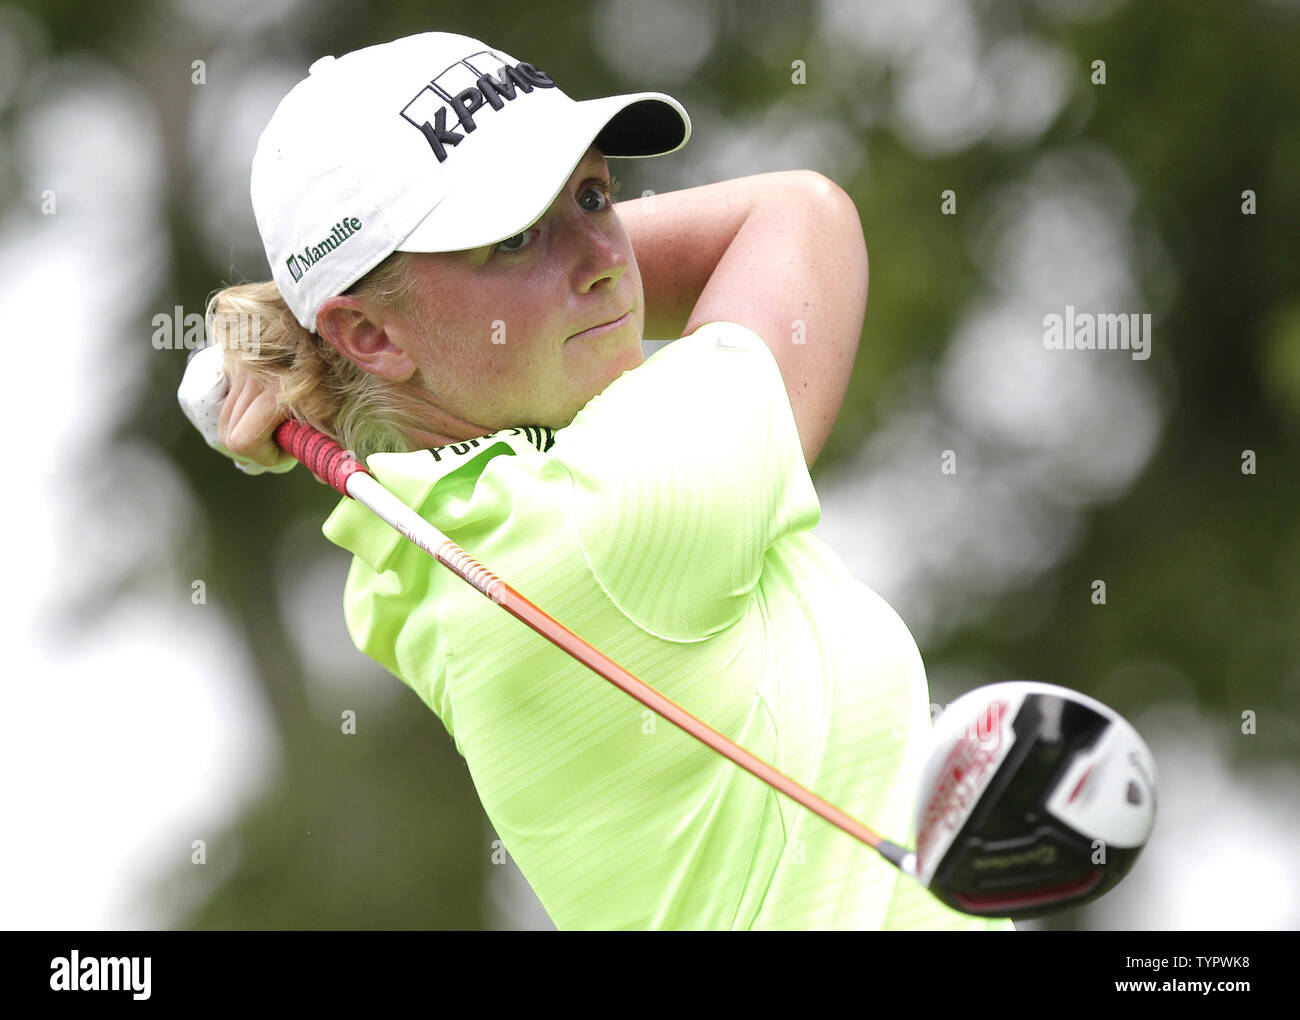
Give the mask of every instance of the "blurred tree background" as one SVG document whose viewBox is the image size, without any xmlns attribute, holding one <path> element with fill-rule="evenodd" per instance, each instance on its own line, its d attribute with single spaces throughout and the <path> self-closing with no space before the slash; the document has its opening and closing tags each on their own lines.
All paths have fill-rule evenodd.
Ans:
<svg viewBox="0 0 1300 1020">
<path fill-rule="evenodd" d="M 1300 736 L 1300 522 L 1295 457 L 1300 421 L 1300 119 L 1300 4 L 1283 0 L 1189 3 L 1172 0 L 928 0 L 909 3 L 578 0 L 476 5 L 425 2 L 130 0 L 99 4 L 28 0 L 0 6 L 5 61 L 0 168 L 9 238 L 49 229 L 36 210 L 47 187 L 58 191 L 59 219 L 74 218 L 92 199 L 40 176 L 73 156 L 111 178 L 134 164 L 77 142 L 69 108 L 89 110 L 109 138 L 145 138 L 146 205 L 118 209 L 87 242 L 113 254 L 97 271 L 109 280 L 115 318 L 96 324 L 117 368 L 106 376 L 126 394 L 112 432 L 94 429 L 83 483 L 88 507 L 116 495 L 118 514 L 149 520 L 149 488 L 124 492 L 123 448 L 157 457 L 186 515 L 148 558 L 129 558 L 62 607 L 63 628 L 75 635 L 133 590 L 189 603 L 191 579 L 202 578 L 231 643 L 202 653 L 254 677 L 273 727 L 274 767 L 259 795 L 207 841 L 209 868 L 194 868 L 183 844 L 153 890 L 168 928 L 483 928 L 545 917 L 503 901 L 488 827 L 466 770 L 441 724 L 407 688 L 353 650 L 342 627 L 341 589 L 348 558 L 318 533 L 336 498 L 299 469 L 285 477 L 246 478 L 205 447 L 175 404 L 185 353 L 151 345 L 158 313 L 199 312 L 219 284 L 269 277 L 248 201 L 248 168 L 257 135 L 278 100 L 316 58 L 430 29 L 468 33 L 543 68 L 575 99 L 646 89 L 669 91 L 691 111 L 695 135 L 680 155 L 613 165 L 627 197 L 777 169 L 811 166 L 831 176 L 856 199 L 871 252 L 871 289 L 863 340 L 845 409 L 814 474 L 826 508 L 826 536 L 859 576 L 893 603 L 918 636 L 939 705 L 976 683 L 1021 676 L 1065 684 L 1102 698 L 1136 722 L 1216 746 L 1240 778 L 1274 766 L 1291 782 Z M 1043 350 L 1043 317 L 1070 304 L 1085 312 L 1152 313 L 1151 356 Z M 1117 921 L 1080 911 L 1043 924 L 1083 928 Z M 339 124 L 340 144 L 365 145 L 365 125 Z M 340 713 L 359 710 L 357 735 L 339 737 Z M 940 473 L 943 450 L 955 452 L 957 475 Z M 1255 713 L 1257 733 L 1242 736 L 1243 712 Z M 1190 708 L 1204 727 L 1178 722 Z"/>
</svg>

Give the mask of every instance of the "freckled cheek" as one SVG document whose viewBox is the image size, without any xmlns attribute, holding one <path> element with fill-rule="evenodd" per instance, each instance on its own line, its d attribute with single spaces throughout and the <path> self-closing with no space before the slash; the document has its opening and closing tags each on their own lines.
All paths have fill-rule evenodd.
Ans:
<svg viewBox="0 0 1300 1020">
<path fill-rule="evenodd" d="M 476 341 L 481 338 L 496 349 L 491 352 L 494 356 L 502 354 L 502 348 L 517 355 L 521 349 L 534 347 L 546 341 L 556 324 L 555 309 L 560 305 L 555 301 L 548 301 L 532 292 L 543 289 L 531 280 L 523 279 L 511 286 L 486 288 L 465 301 L 461 315 L 467 339 Z"/>
<path fill-rule="evenodd" d="M 476 302 L 471 306 L 464 308 L 458 315 L 458 344 L 470 352 L 479 351 L 500 344 L 503 338 L 508 337 L 509 327 L 509 320 L 500 307 L 488 302 Z"/>
<path fill-rule="evenodd" d="M 503 387 L 515 392 L 535 385 L 554 368 L 546 362 L 558 351 L 557 341 L 553 339 L 547 325 L 541 328 L 526 314 L 516 310 L 506 315 L 484 316 L 482 330 L 471 329 L 462 337 L 461 354 L 463 367 L 479 384 L 491 387 Z"/>
</svg>

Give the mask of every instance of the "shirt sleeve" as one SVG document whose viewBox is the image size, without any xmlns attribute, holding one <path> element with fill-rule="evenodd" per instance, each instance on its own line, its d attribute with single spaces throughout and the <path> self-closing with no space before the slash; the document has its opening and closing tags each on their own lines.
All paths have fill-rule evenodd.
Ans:
<svg viewBox="0 0 1300 1020">
<path fill-rule="evenodd" d="M 729 627 L 743 615 L 760 576 L 767 551 L 786 534 L 813 529 L 820 518 L 820 506 L 805 460 L 783 376 L 763 338 L 739 324 L 715 321 L 664 347 L 639 367 L 625 373 L 592 400 L 557 437 L 552 453 L 553 468 L 567 472 L 572 484 L 571 523 L 587 565 L 605 593 L 631 621 L 652 634 L 671 640 L 701 640 Z"/>
</svg>

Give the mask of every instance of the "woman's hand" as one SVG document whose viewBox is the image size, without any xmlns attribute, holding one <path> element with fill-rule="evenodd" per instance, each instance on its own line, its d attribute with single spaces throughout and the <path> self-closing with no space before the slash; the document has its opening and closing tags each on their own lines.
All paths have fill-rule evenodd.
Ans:
<svg viewBox="0 0 1300 1020">
<path fill-rule="evenodd" d="M 242 459 L 267 470 L 281 472 L 289 470 L 297 460 L 276 444 L 273 438 L 274 430 L 288 418 L 277 408 L 277 388 L 238 370 L 237 365 L 231 375 L 229 391 L 222 404 L 219 420 L 218 441 L 236 458 L 238 466 L 247 471 L 248 466 L 238 463 Z"/>
<path fill-rule="evenodd" d="M 237 362 L 226 368 L 221 346 L 211 346 L 199 352 L 190 360 L 178 391 L 178 399 L 187 417 L 212 447 L 234 460 L 237 467 L 249 474 L 259 474 L 269 470 L 280 474 L 289 470 L 298 462 L 274 443 L 273 432 L 287 417 L 277 409 L 277 392 L 274 385 L 268 385 L 241 370 Z"/>
</svg>

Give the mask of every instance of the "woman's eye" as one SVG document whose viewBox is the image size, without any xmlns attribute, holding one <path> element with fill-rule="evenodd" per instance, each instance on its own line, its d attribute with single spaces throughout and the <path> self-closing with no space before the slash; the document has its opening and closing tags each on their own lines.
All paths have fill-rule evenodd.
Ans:
<svg viewBox="0 0 1300 1020">
<path fill-rule="evenodd" d="M 608 198 L 604 191 L 596 187 L 588 187 L 579 200 L 580 207 L 592 212 L 601 211 L 608 203 Z"/>
<path fill-rule="evenodd" d="M 523 250 L 531 240 L 531 233 L 526 231 L 515 235 L 500 242 L 496 246 L 497 249 L 505 252 L 515 252 Z"/>
<path fill-rule="evenodd" d="M 602 211 L 610 205 L 618 189 L 618 181 L 612 178 L 609 182 L 600 181 L 587 187 L 583 192 L 579 200 L 579 205 L 587 211 L 594 212 Z"/>
</svg>

